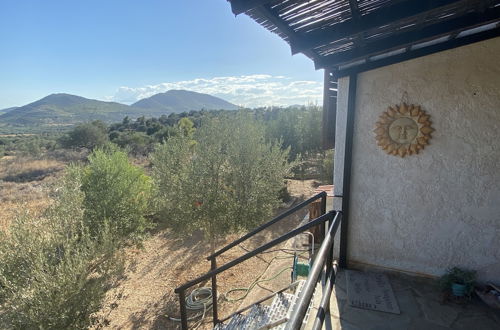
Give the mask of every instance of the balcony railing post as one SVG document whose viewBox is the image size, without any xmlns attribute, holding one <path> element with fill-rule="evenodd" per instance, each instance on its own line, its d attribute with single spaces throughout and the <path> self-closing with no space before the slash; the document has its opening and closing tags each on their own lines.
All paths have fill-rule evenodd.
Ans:
<svg viewBox="0 0 500 330">
<path fill-rule="evenodd" d="M 217 295 L 217 285 L 216 278 L 217 274 L 212 275 L 212 303 L 213 321 L 214 327 L 219 321 L 218 322 Z M 215 256 L 211 258 L 211 271 L 213 271 L 217 269 L 216 258 Z"/>
<path fill-rule="evenodd" d="M 327 200 L 327 194 L 325 191 L 325 193 L 321 198 L 321 215 L 326 214 Z M 325 235 L 328 231 L 329 228 L 332 223 L 333 220 L 329 220 L 322 225 L 323 230 L 322 231 L 323 240 L 325 236 Z"/>
<path fill-rule="evenodd" d="M 331 247 L 328 252 L 326 260 L 326 267 L 325 274 L 330 274 L 330 273 L 332 270 L 333 265 L 334 239 L 332 239 L 332 242 Z M 333 222 L 330 222 L 330 226 L 332 223 Z"/>
<path fill-rule="evenodd" d="M 321 215 L 325 214 L 326 212 L 327 195 L 328 194 L 325 194 L 321 196 Z"/>
<path fill-rule="evenodd" d="M 185 297 L 185 291 L 183 290 L 178 291 L 180 307 L 181 321 L 181 326 L 182 330 L 188 330 L 187 315 L 186 307 L 185 302 L 186 304 Z"/>
</svg>

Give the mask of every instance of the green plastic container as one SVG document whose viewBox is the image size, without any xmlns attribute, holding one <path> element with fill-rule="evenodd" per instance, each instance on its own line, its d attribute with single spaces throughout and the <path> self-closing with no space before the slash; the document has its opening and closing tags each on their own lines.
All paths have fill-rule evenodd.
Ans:
<svg viewBox="0 0 500 330">
<path fill-rule="evenodd" d="M 297 263 L 296 266 L 296 272 L 298 276 L 302 276 L 307 277 L 309 274 L 310 269 L 310 265 L 309 264 Z"/>
<path fill-rule="evenodd" d="M 452 292 L 454 296 L 461 297 L 465 296 L 467 289 L 466 285 L 455 283 L 454 282 L 451 286 Z"/>
</svg>

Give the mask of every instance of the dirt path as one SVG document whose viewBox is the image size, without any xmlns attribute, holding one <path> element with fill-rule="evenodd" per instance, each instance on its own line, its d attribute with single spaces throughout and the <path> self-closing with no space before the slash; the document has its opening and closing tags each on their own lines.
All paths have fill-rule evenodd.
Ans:
<svg viewBox="0 0 500 330">
<path fill-rule="evenodd" d="M 176 287 L 204 273 L 209 270 L 209 263 L 205 258 L 209 253 L 209 246 L 196 236 L 186 239 L 179 239 L 175 233 L 167 230 L 154 234 L 144 242 L 144 249 L 130 249 L 127 253 L 128 266 L 124 278 L 119 285 L 108 293 L 104 306 L 98 315 L 102 326 L 107 329 L 180 329 L 179 323 L 169 320 L 167 314 L 178 318 L 179 312 L 177 295 L 173 292 Z M 277 253 L 269 253 L 257 258 L 252 258 L 241 264 L 217 276 L 219 293 L 222 295 L 232 288 L 241 287 L 248 287 L 268 266 L 270 261 Z M 244 244 L 244 247 L 252 249 L 295 228 L 305 215 L 305 211 L 272 226 L 260 235 L 253 238 Z M 310 196 L 314 189 L 312 180 L 306 181 L 291 181 L 289 190 L 294 198 L 302 198 Z M 219 310 L 220 317 L 228 315 L 236 310 L 240 306 L 241 301 L 229 303 L 221 299 Z M 236 247 L 224 254 L 218 261 L 219 265 L 246 253 L 242 248 Z M 211 329 L 211 323 L 210 314 L 198 329 Z M 289 280 L 290 271 L 286 271 L 280 276 Z M 221 246 L 233 240 L 239 236 L 231 236 Z M 230 297 L 237 296 L 241 293 L 236 293 Z M 210 282 L 205 285 L 210 286 Z"/>
</svg>

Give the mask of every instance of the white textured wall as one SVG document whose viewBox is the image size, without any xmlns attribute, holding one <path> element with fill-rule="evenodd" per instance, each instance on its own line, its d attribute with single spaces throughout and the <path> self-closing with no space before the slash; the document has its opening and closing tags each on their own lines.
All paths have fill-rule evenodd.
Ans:
<svg viewBox="0 0 500 330">
<path fill-rule="evenodd" d="M 349 260 L 431 275 L 440 275 L 447 267 L 456 265 L 477 269 L 481 279 L 500 279 L 500 38 L 486 41 L 363 73 L 358 76 L 355 122 L 349 232 Z M 420 105 L 430 114 L 435 131 L 430 145 L 418 155 L 402 158 L 388 155 L 376 145 L 373 129 L 378 117 L 389 105 L 398 104 L 401 100 Z M 340 81 L 339 105 L 345 104 L 348 78 Z M 338 134 L 342 134 L 345 106 L 339 106 Z M 336 159 L 336 185 L 341 167 L 341 160 Z"/>
</svg>

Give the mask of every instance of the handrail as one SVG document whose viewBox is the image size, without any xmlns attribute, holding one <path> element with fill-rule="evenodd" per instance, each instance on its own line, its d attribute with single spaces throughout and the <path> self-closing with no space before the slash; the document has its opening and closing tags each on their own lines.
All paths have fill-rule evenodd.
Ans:
<svg viewBox="0 0 500 330">
<path fill-rule="evenodd" d="M 334 219 L 329 227 L 328 232 L 317 254 L 308 277 L 295 306 L 290 320 L 285 329 L 288 330 L 297 330 L 301 328 L 303 321 L 308 309 L 318 281 L 324 267 L 326 259 L 328 261 L 328 256 L 332 253 L 332 249 L 334 237 L 341 221 L 341 213 L 337 212 Z M 322 300 L 330 299 L 329 295 L 326 299 L 324 296 Z M 327 214 L 331 214 L 331 212 Z"/>
<path fill-rule="evenodd" d="M 190 281 L 175 289 L 175 293 L 180 293 L 192 286 L 207 280 L 213 276 L 225 271 L 254 256 L 287 240 L 303 232 L 308 229 L 332 219 L 338 215 L 335 211 L 331 211 L 285 234 L 249 252 L 242 256 L 233 260 Z"/>
<path fill-rule="evenodd" d="M 298 210 L 306 206 L 316 200 L 320 198 L 326 199 L 327 193 L 323 191 L 319 193 L 304 201 L 290 209 L 277 216 L 270 221 L 260 226 L 236 240 L 217 251 L 211 255 L 207 257 L 207 260 L 213 259 L 223 253 L 232 248 L 263 230 L 284 218 L 292 214 Z"/>
</svg>

